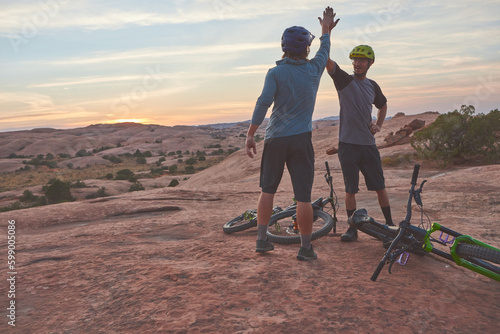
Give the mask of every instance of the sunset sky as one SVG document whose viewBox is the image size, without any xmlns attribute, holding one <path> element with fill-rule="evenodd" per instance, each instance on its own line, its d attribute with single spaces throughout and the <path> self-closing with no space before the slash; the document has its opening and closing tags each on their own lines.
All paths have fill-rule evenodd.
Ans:
<svg viewBox="0 0 500 334">
<path fill-rule="evenodd" d="M 500 107 L 500 0 L 475 1 L 463 0 L 421 1 L 399 0 L 375 1 L 326 1 L 200 0 L 173 0 L 169 1 L 137 0 L 54 0 L 14 1 L 0 0 L 0 131 L 45 127 L 62 128 L 84 127 L 91 124 L 130 121 L 168 125 L 191 125 L 243 121 L 251 118 L 255 102 L 262 90 L 265 74 L 281 56 L 280 40 L 283 29 L 295 25 L 304 26 L 317 36 L 311 48 L 311 58 L 319 47 L 320 28 L 317 18 L 328 4 L 334 8 L 340 21 L 332 34 L 331 57 L 349 73 L 352 67 L 347 55 L 354 45 L 369 44 L 375 49 L 376 61 L 367 76 L 377 81 L 388 99 L 388 116 L 401 112 L 413 114 L 431 110 L 445 113 L 470 103 L 483 113 Z M 338 99 L 332 81 L 325 71 L 322 78 L 313 119 L 339 115 Z"/>
</svg>

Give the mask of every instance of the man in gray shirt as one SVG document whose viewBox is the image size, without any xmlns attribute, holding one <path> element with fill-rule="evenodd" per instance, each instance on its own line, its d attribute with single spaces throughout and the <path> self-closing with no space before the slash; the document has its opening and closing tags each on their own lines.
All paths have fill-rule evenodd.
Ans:
<svg viewBox="0 0 500 334">
<path fill-rule="evenodd" d="M 366 45 L 359 45 L 352 50 L 350 54 L 353 66 L 354 74 L 350 75 L 341 69 L 335 61 L 328 59 L 327 70 L 332 78 L 339 96 L 340 110 L 340 118 L 338 155 L 342 168 L 345 186 L 345 204 L 348 217 L 352 215 L 356 209 L 356 202 L 355 195 L 359 190 L 359 171 L 363 174 L 368 190 L 377 191 L 378 201 L 388 225 L 393 225 L 388 195 L 385 186 L 385 181 L 381 164 L 380 154 L 376 146 L 374 134 L 380 131 L 387 112 L 387 100 L 376 82 L 366 77 L 367 71 L 374 62 L 375 56 L 371 47 Z M 357 230 L 351 226 L 341 237 L 341 241 L 353 241 L 357 239 Z M 372 123 L 372 104 L 378 109 L 377 121 Z"/>
</svg>

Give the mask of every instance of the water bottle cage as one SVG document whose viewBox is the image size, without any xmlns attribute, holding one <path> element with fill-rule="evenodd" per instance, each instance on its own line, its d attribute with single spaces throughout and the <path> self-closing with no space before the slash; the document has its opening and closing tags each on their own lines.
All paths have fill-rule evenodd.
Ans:
<svg viewBox="0 0 500 334">
<path fill-rule="evenodd" d="M 442 243 L 446 245 L 447 244 L 453 244 L 455 240 L 455 237 L 452 237 L 451 241 L 450 239 L 449 241 L 450 235 L 443 232 L 441 232 L 439 239 Z"/>
</svg>

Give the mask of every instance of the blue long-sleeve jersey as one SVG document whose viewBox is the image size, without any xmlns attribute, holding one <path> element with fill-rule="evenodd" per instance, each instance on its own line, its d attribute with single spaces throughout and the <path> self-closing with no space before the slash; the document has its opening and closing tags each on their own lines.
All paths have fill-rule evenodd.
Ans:
<svg viewBox="0 0 500 334">
<path fill-rule="evenodd" d="M 329 34 L 325 34 L 320 37 L 321 45 L 313 60 L 294 60 L 287 58 L 282 59 L 276 62 L 277 66 L 270 69 L 266 76 L 263 91 L 258 99 L 253 113 L 252 124 L 260 125 L 264 119 L 269 108 L 274 101 L 273 109 L 266 130 L 265 139 L 289 136 L 312 131 L 312 118 L 318 89 L 321 77 L 327 64 L 330 48 L 330 41 Z"/>
</svg>

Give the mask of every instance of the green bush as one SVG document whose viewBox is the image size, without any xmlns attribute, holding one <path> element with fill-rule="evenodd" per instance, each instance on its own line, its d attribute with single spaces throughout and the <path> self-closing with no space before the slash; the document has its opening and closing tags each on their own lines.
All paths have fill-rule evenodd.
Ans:
<svg viewBox="0 0 500 334">
<path fill-rule="evenodd" d="M 194 158 L 190 158 L 186 160 L 185 163 L 189 165 L 193 165 L 197 163 L 197 159 Z"/>
<path fill-rule="evenodd" d="M 174 179 L 169 183 L 168 187 L 174 187 L 178 185 L 179 185 L 179 181 L 176 179 Z"/>
<path fill-rule="evenodd" d="M 134 176 L 134 172 L 129 169 L 122 169 L 116 173 L 115 180 L 128 180 L 132 177 Z"/>
<path fill-rule="evenodd" d="M 188 174 L 193 174 L 195 173 L 195 169 L 194 166 L 190 165 L 187 165 L 185 168 L 185 173 Z"/>
<path fill-rule="evenodd" d="M 145 189 L 141 183 L 139 182 L 134 182 L 129 189 L 129 192 L 138 191 L 140 191 L 145 190 Z"/>
<path fill-rule="evenodd" d="M 92 155 L 92 153 L 90 152 L 88 152 L 84 149 L 80 149 L 76 154 L 75 156 L 78 157 L 83 157 Z"/>
<path fill-rule="evenodd" d="M 176 165 L 171 165 L 169 168 L 169 173 L 176 173 L 178 169 L 178 166 Z"/>
<path fill-rule="evenodd" d="M 61 203 L 62 202 L 74 201 L 76 200 L 71 194 L 70 188 L 70 184 L 69 184 L 58 179 L 50 180 L 47 185 L 43 186 L 42 189 L 49 204 Z"/>
<path fill-rule="evenodd" d="M 480 114 L 473 116 L 475 109 L 473 106 L 467 106 L 463 105 L 459 111 L 457 110 L 441 115 L 428 127 L 416 132 L 412 138 L 411 143 L 421 158 L 442 160 L 445 162 L 449 162 L 457 158 L 463 159 L 482 156 L 488 160 L 495 162 L 499 162 L 500 150 L 499 141 L 497 137 L 497 133 L 500 126 L 500 111 L 496 109 L 487 114 Z"/>
<path fill-rule="evenodd" d="M 20 196 L 19 201 L 24 202 L 35 202 L 38 198 L 39 197 L 35 195 L 29 190 L 24 190 L 23 194 L 24 195 Z"/>
</svg>

